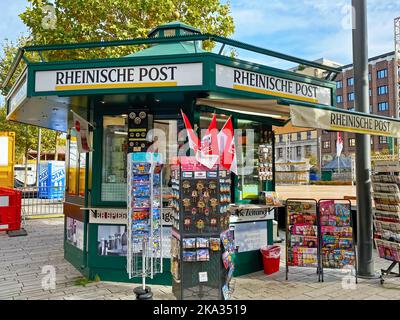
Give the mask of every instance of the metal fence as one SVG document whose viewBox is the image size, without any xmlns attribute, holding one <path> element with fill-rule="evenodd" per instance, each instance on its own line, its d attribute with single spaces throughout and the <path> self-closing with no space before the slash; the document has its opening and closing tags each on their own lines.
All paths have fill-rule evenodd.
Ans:
<svg viewBox="0 0 400 320">
<path fill-rule="evenodd" d="M 63 215 L 63 204 L 65 193 L 65 186 L 45 186 L 43 187 L 32 187 L 18 188 L 18 190 L 22 191 L 22 218 L 24 219 L 28 218 L 52 216 L 59 215 Z"/>
</svg>

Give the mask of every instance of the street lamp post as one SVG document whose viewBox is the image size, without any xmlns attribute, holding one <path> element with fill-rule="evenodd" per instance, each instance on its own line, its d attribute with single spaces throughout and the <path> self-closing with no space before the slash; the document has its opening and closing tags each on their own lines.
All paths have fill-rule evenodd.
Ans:
<svg viewBox="0 0 400 320">
<path fill-rule="evenodd" d="M 373 249 L 372 199 L 371 198 L 371 152 L 370 135 L 356 134 L 356 163 L 357 199 L 357 212 L 358 236 L 357 240 L 358 250 L 358 273 L 360 277 L 367 278 L 374 278 L 375 276 L 373 259 L 372 255 Z M 368 66 L 368 43 L 367 20 L 367 7 L 366 0 L 352 0 L 353 14 L 353 52 L 354 68 L 355 90 L 355 103 L 356 111 L 365 113 L 369 113 L 369 89 Z"/>
</svg>

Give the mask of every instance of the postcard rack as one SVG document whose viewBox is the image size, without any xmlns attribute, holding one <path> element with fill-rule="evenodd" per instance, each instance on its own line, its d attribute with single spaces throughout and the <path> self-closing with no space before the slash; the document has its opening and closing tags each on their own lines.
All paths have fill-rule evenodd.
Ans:
<svg viewBox="0 0 400 320">
<path fill-rule="evenodd" d="M 374 218 L 374 240 L 379 257 L 392 262 L 388 269 L 381 269 L 381 284 L 383 284 L 387 276 L 391 276 L 400 277 L 400 175 L 400 165 L 398 161 L 377 161 L 373 167 L 374 173 L 372 177 L 373 189 L 373 198 L 375 203 Z M 399 267 L 399 273 L 393 272 L 397 264 Z"/>
<path fill-rule="evenodd" d="M 127 203 L 128 211 L 128 241 L 127 270 L 129 278 L 138 277 L 142 277 L 142 290 L 146 290 L 145 282 L 147 277 L 153 278 L 155 274 L 163 272 L 162 257 L 162 248 L 161 244 L 162 234 L 161 211 L 162 213 L 162 191 L 161 187 L 162 177 L 162 164 L 160 160 L 160 154 L 156 153 L 133 152 L 128 154 L 128 172 L 127 176 L 128 182 L 128 199 Z"/>
</svg>

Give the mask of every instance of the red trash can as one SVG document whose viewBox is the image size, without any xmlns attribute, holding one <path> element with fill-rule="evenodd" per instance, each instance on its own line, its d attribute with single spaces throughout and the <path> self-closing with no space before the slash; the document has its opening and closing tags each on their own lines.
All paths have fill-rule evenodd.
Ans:
<svg viewBox="0 0 400 320">
<path fill-rule="evenodd" d="M 22 192 L 18 190 L 8 188 L 0 187 L 0 231 L 15 231 L 20 230 L 21 226 L 21 212 Z"/>
<path fill-rule="evenodd" d="M 281 250 L 280 246 L 274 245 L 270 246 L 267 246 L 260 248 L 263 258 L 264 273 L 268 275 L 270 275 L 279 271 L 280 261 L 280 256 Z"/>
</svg>

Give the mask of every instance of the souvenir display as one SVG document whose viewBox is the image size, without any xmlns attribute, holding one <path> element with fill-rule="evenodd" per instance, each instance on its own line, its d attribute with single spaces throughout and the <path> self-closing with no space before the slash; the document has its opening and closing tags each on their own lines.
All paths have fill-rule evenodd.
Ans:
<svg viewBox="0 0 400 320">
<path fill-rule="evenodd" d="M 229 246 L 229 253 L 221 243 L 221 234 L 229 228 L 229 214 L 228 207 L 231 201 L 231 190 L 230 173 L 225 170 L 221 170 L 217 165 L 210 169 L 198 163 L 194 157 L 181 157 L 178 164 L 172 166 L 172 198 L 170 202 L 173 210 L 172 237 L 180 245 L 181 255 L 171 255 L 171 272 L 173 276 L 173 293 L 179 299 L 224 299 L 224 296 L 229 296 L 229 291 L 224 295 L 222 287 L 227 284 L 226 280 L 229 270 L 233 270 L 232 254 L 234 246 Z M 221 262 L 223 252 L 227 252 L 229 263 L 226 270 Z M 199 275 L 202 271 L 216 276 L 208 276 L 206 281 Z M 232 290 L 232 275 L 227 289 Z"/>
<path fill-rule="evenodd" d="M 197 261 L 209 261 L 210 257 L 209 250 L 207 249 L 198 249 L 197 252 Z"/>
<path fill-rule="evenodd" d="M 199 248 L 208 248 L 209 246 L 209 239 L 207 238 L 197 238 L 196 241 L 196 247 Z"/>
<path fill-rule="evenodd" d="M 160 154 L 139 152 L 128 153 L 128 172 L 127 176 L 128 198 L 128 235 L 127 270 L 130 278 L 137 276 L 152 277 L 154 274 L 162 272 L 162 252 L 161 239 L 162 231 L 161 218 L 162 204 L 161 197 L 162 193 L 161 186 L 161 174 L 162 164 L 160 161 Z M 148 259 L 151 261 L 143 271 L 142 259 Z"/>
<path fill-rule="evenodd" d="M 316 267 L 319 271 L 319 243 L 318 222 L 317 205 L 316 201 L 300 200 L 288 200 L 286 208 L 287 212 L 286 251 L 286 278 L 288 278 L 289 267 Z"/>
<path fill-rule="evenodd" d="M 351 203 L 337 200 L 322 200 L 319 202 L 319 206 L 321 233 L 321 256 L 322 268 L 329 268 L 340 269 L 350 267 L 348 266 L 355 267 L 355 250 L 353 240 L 353 232 L 351 224 Z"/>
<path fill-rule="evenodd" d="M 388 269 L 381 271 L 381 283 L 385 282 L 385 277 L 391 275 L 400 276 L 400 272 L 398 273 L 393 272 L 396 265 L 400 265 L 400 175 L 398 161 L 376 161 L 373 169 L 375 173 L 372 177 L 373 187 L 373 199 L 375 203 L 374 220 L 374 237 L 376 247 L 379 257 L 392 262 Z"/>
<path fill-rule="evenodd" d="M 262 181 L 272 181 L 273 179 L 273 148 L 272 143 L 267 143 L 269 144 L 263 144 L 259 146 L 258 151 L 258 171 L 259 179 Z"/>
</svg>

